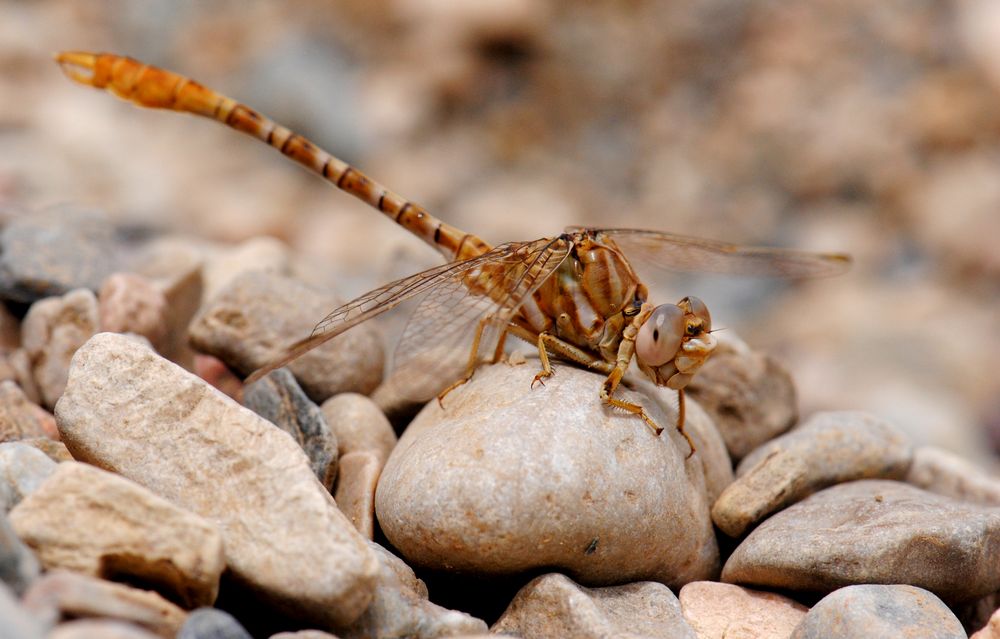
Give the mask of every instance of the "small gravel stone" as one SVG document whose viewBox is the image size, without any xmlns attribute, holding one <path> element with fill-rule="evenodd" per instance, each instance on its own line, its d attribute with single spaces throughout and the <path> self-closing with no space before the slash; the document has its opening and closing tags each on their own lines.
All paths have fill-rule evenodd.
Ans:
<svg viewBox="0 0 1000 639">
<path fill-rule="evenodd" d="M 699 403 L 713 419 L 727 445 L 729 453 L 735 460 L 739 460 L 760 445 L 791 428 L 797 418 L 797 399 L 794 385 L 788 372 L 774 359 L 768 355 L 753 351 L 740 339 L 731 335 L 720 334 L 720 346 L 687 387 L 689 395 Z"/>
<path fill-rule="evenodd" d="M 397 437 L 388 419 L 375 402 L 366 396 L 356 393 L 340 393 L 326 400 L 321 407 L 324 416 L 330 427 L 336 434 L 341 456 L 358 451 L 373 451 L 383 464 L 397 443 Z"/>
<path fill-rule="evenodd" d="M 375 495 L 377 483 L 382 469 L 382 463 L 375 452 L 366 450 L 346 454 L 339 462 L 339 473 L 336 484 L 335 500 L 339 508 L 352 523 L 362 536 L 370 540 L 374 538 L 375 522 Z"/>
<path fill-rule="evenodd" d="M 273 372 L 243 390 L 243 404 L 293 437 L 309 458 L 314 472 L 321 483 L 332 492 L 337 476 L 338 440 L 328 425 L 320 408 L 307 397 L 293 376 L 285 367 Z"/>
<path fill-rule="evenodd" d="M 944 603 L 931 592 L 911 585 L 881 585 L 867 584 L 850 586 L 836 590 L 815 604 L 792 634 L 791 639 L 826 639 L 830 637 L 841 639 L 896 639 L 902 637 L 918 637 L 922 639 L 965 639 L 966 634 L 960 622 Z"/>
<path fill-rule="evenodd" d="M 154 639 L 160 636 L 147 631 L 136 625 L 112 620 L 94 619 L 72 621 L 62 624 L 52 630 L 46 639 Z"/>
<path fill-rule="evenodd" d="M 912 459 L 912 447 L 903 433 L 884 420 L 859 412 L 827 412 L 814 415 L 800 427 L 762 446 L 744 458 L 737 469 L 738 478 L 722 494 L 712 507 L 712 520 L 728 536 L 737 537 L 766 516 L 820 489 L 837 483 L 865 478 L 902 479 L 905 475 Z"/>
<path fill-rule="evenodd" d="M 0 505 L 5 513 L 9 511 L 28 495 L 34 491 L 56 470 L 57 464 L 40 450 L 24 442 L 10 442 L 0 444 Z"/>
<path fill-rule="evenodd" d="M 216 524 L 222 534 L 229 573 L 265 603 L 322 627 L 350 622 L 363 612 L 371 597 L 378 563 L 363 539 L 337 508 L 331 496 L 317 481 L 301 448 L 285 433 L 132 338 L 103 332 L 90 340 L 75 356 L 67 389 L 55 412 L 63 440 L 76 458 L 120 474 Z"/>
<path fill-rule="evenodd" d="M 79 462 L 63 462 L 47 480 L 10 511 L 10 521 L 20 538 L 34 550 L 47 570 L 62 568 L 89 575 L 111 579 L 134 580 L 156 588 L 167 596 L 189 607 L 214 603 L 218 591 L 220 575 L 225 567 L 221 536 L 214 525 L 193 514 L 183 510 L 139 485 L 116 475 Z"/>
<path fill-rule="evenodd" d="M 310 334 L 317 323 L 340 304 L 338 298 L 318 291 L 292 278 L 265 271 L 252 271 L 236 277 L 211 299 L 191 325 L 190 330 L 191 343 L 197 350 L 217 356 L 236 372 L 247 375 L 273 360 L 291 343 Z M 349 334 L 326 343 L 289 364 L 289 368 L 309 396 L 319 403 L 337 393 L 348 391 L 368 393 L 379 384 L 383 367 L 383 351 L 380 339 L 372 326 L 365 324 L 352 329 Z"/>
<path fill-rule="evenodd" d="M 120 266 L 122 250 L 114 226 L 100 214 L 62 208 L 26 213 L 15 217 L 0 230 L 0 298 L 30 303 L 46 297 L 62 295 L 74 289 L 83 288 L 96 291 L 104 279 Z"/>
<path fill-rule="evenodd" d="M 24 349 L 31 363 L 31 370 L 45 406 L 52 409 L 65 388 L 71 358 L 78 348 L 98 331 L 98 310 L 97 299 L 90 290 L 76 289 L 63 296 L 44 299 L 32 305 L 25 317 L 22 327 L 22 338 Z"/>
<path fill-rule="evenodd" d="M 446 609 L 428 601 L 426 587 L 404 562 L 377 544 L 369 542 L 379 560 L 379 573 L 374 597 L 371 604 L 361 617 L 348 627 L 339 630 L 337 635 L 344 639 L 393 639 L 401 636 L 410 639 L 430 639 L 458 634 L 486 632 L 488 626 L 483 621 L 461 612 Z"/>
<path fill-rule="evenodd" d="M 801 621 L 808 609 L 795 601 L 774 593 L 752 590 L 729 584 L 705 581 L 688 583 L 680 590 L 679 599 L 684 617 L 694 630 L 699 639 L 753 638 L 758 639 L 786 639 Z"/>
<path fill-rule="evenodd" d="M 102 282 L 98 297 L 99 330 L 120 333 L 132 333 L 146 337 L 158 352 L 166 345 L 167 329 L 167 301 L 164 293 L 150 281 L 143 277 L 132 273 L 114 273 Z"/>
<path fill-rule="evenodd" d="M 24 596 L 24 606 L 38 617 L 54 623 L 61 618 L 109 618 L 136 624 L 162 637 L 173 638 L 188 615 L 182 609 L 153 592 L 66 571 L 55 571 L 48 573 L 36 581 Z"/>
<path fill-rule="evenodd" d="M 213 608 L 201 608 L 191 612 L 177 636 L 177 639 L 253 639 L 250 635 L 238 621 L 226 612 Z"/>
<path fill-rule="evenodd" d="M 584 588 L 565 576 L 557 573 L 550 573 L 534 579 L 521 589 L 501 617 L 490 629 L 493 634 L 510 633 L 527 639 L 557 637 L 573 637 L 579 639 L 602 639 L 608 637 L 627 639 L 695 639 L 697 635 L 684 619 L 678 599 L 665 585 L 653 582 L 642 582 L 603 588 Z"/>
<path fill-rule="evenodd" d="M 32 552 L 19 538 L 10 523 L 6 514 L 0 512 L 0 582 L 4 583 L 18 595 L 23 595 L 31 584 L 39 576 L 41 568 L 38 561 Z"/>
<path fill-rule="evenodd" d="M 955 454 L 933 446 L 922 446 L 915 449 L 913 461 L 906 477 L 908 483 L 931 492 L 964 501 L 990 506 L 1000 506 L 1000 480 L 986 473 L 974 464 Z"/>
<path fill-rule="evenodd" d="M 0 442 L 6 442 L 30 438 L 51 436 L 54 432 L 54 421 L 48 413 L 30 401 L 18 385 L 14 381 L 0 381 Z"/>
<path fill-rule="evenodd" d="M 383 470 L 376 493 L 376 516 L 389 541 L 414 565 L 505 575 L 555 565 L 585 582 L 595 584 L 650 579 L 678 585 L 714 575 L 719 556 L 709 517 L 704 475 L 696 458 L 687 459 L 689 446 L 671 425 L 675 420 L 655 402 L 633 391 L 621 390 L 620 398 L 642 403 L 652 419 L 666 428 L 659 438 L 638 418 L 605 408 L 597 395 L 604 376 L 555 363 L 555 375 L 542 387 L 531 388 L 535 367 L 500 364 L 479 369 L 471 380 L 448 395 L 442 408 L 432 401 L 404 433 Z"/>
<path fill-rule="evenodd" d="M 736 548 L 723 569 L 722 581 L 744 585 L 825 592 L 847 585 L 870 583 L 909 583 L 929 590 L 948 601 L 968 601 L 1000 590 L 1000 573 L 996 569 L 996 558 L 1000 552 L 1000 510 L 951 500 L 892 480 L 862 480 L 827 488 L 765 520 Z"/>
</svg>

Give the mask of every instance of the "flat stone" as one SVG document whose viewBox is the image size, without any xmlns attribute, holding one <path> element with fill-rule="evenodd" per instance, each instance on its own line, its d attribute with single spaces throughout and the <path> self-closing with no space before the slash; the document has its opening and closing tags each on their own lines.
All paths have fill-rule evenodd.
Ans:
<svg viewBox="0 0 1000 639">
<path fill-rule="evenodd" d="M 252 637 L 240 623 L 227 612 L 212 608 L 201 608 L 192 612 L 178 634 L 176 639 L 252 639 Z"/>
<path fill-rule="evenodd" d="M 7 380 L 0 383 L 0 442 L 6 442 L 38 437 L 46 437 L 56 433 L 51 430 L 54 426 L 54 420 L 50 422 L 51 416 L 43 409 L 30 401 L 21 389 L 15 382 Z"/>
<path fill-rule="evenodd" d="M 167 301 L 163 292 L 151 281 L 141 276 L 131 273 L 114 273 L 103 281 L 98 296 L 98 313 L 100 330 L 119 333 L 132 333 L 146 337 L 158 352 L 166 345 L 167 331 Z"/>
<path fill-rule="evenodd" d="M 791 428 L 797 418 L 797 397 L 791 376 L 775 359 L 766 354 L 753 351 L 740 339 L 731 335 L 720 334 L 720 346 L 687 387 L 689 395 L 700 404 L 714 421 L 726 443 L 729 453 L 734 459 L 739 460 L 760 445 Z"/>
<path fill-rule="evenodd" d="M 103 333 L 92 338 L 75 356 L 67 390 L 55 411 L 62 439 L 76 458 L 123 475 L 216 524 L 223 536 L 228 573 L 267 604 L 321 626 L 346 624 L 359 616 L 371 600 L 377 566 L 376 558 L 312 472 L 305 454 L 291 437 L 194 376 L 160 357 L 140 342 L 122 335 Z"/>
<path fill-rule="evenodd" d="M 964 501 L 990 506 L 1000 506 L 1000 479 L 990 475 L 974 464 L 959 456 L 943 449 L 932 446 L 921 446 L 915 450 L 913 460 L 905 479 L 908 483 L 931 492 Z"/>
<path fill-rule="evenodd" d="M 327 423 L 336 434 L 341 456 L 357 451 L 372 451 L 377 455 L 383 464 L 397 443 L 397 437 L 388 419 L 375 402 L 367 396 L 356 393 L 340 393 L 324 401 L 321 408 Z"/>
<path fill-rule="evenodd" d="M 722 581 L 750 586 L 824 592 L 848 585 L 871 583 L 905 583 L 928 589 L 948 601 L 968 601 L 1000 590 L 1000 573 L 996 569 L 996 558 L 1000 552 L 1000 511 L 935 495 L 900 482 L 884 480 L 861 480 L 828 488 L 766 519 L 732 553 L 722 572 Z"/>
<path fill-rule="evenodd" d="M 76 289 L 60 297 L 54 297 L 41 300 L 31 306 L 22 325 L 22 338 L 24 350 L 30 360 L 32 373 L 43 403 L 48 409 L 53 407 L 65 388 L 71 358 L 78 348 L 98 331 L 98 310 L 97 299 L 91 291 L 86 289 Z"/>
<path fill-rule="evenodd" d="M 427 639 L 469 633 L 485 633 L 488 629 L 486 623 L 465 613 L 446 609 L 427 600 L 427 589 L 405 563 L 377 544 L 369 543 L 379 560 L 379 575 L 372 603 L 356 621 L 348 627 L 338 630 L 338 635 L 343 639 L 392 639 L 400 637 L 411 639 Z"/>
<path fill-rule="evenodd" d="M 349 453 L 340 459 L 338 476 L 336 484 L 335 500 L 339 508 L 352 523 L 361 535 L 370 540 L 374 538 L 375 524 L 375 495 L 377 483 L 382 469 L 382 463 L 375 452 L 365 450 Z"/>
<path fill-rule="evenodd" d="M 198 350 L 218 357 L 239 374 L 246 375 L 272 361 L 291 343 L 309 335 L 317 323 L 341 303 L 336 297 L 312 288 L 295 279 L 266 271 L 251 271 L 236 277 L 208 302 L 190 327 L 191 344 Z M 362 393 L 372 392 L 381 379 L 384 355 L 381 340 L 371 325 L 363 324 L 350 330 L 349 334 L 334 339 L 302 356 L 290 364 L 289 368 L 307 393 L 315 401 L 320 402 L 337 393 L 351 391 Z"/>
<path fill-rule="evenodd" d="M 744 458 L 737 469 L 737 478 L 720 496 L 712 507 L 712 518 L 716 525 L 729 536 L 736 538 L 765 517 L 827 486 L 857 479 L 870 478 L 900 479 L 905 476 L 912 459 L 912 447 L 904 434 L 886 421 L 861 412 L 826 412 L 816 414 L 799 427 L 758 448 Z"/>
<path fill-rule="evenodd" d="M 642 404 L 652 419 L 666 428 L 659 438 L 640 418 L 606 408 L 597 396 L 604 376 L 556 363 L 554 376 L 532 390 L 535 366 L 494 365 L 480 368 L 471 381 L 449 393 L 442 408 L 432 401 L 405 431 L 382 472 L 376 494 L 376 516 L 388 539 L 412 565 L 487 574 L 511 574 L 542 567 L 559 567 L 584 583 L 597 584 L 649 579 L 677 585 L 715 575 L 719 555 L 709 517 L 704 475 L 697 453 L 688 460 L 689 446 L 671 425 L 676 420 L 654 400 L 626 389 L 618 396 Z M 702 444 L 691 427 L 697 446 Z"/>
<path fill-rule="evenodd" d="M 31 303 L 46 297 L 62 295 L 74 289 L 85 288 L 95 292 L 109 274 L 117 270 L 122 262 L 122 246 L 115 227 L 100 214 L 63 208 L 54 208 L 49 210 L 26 213 L 12 218 L 0 232 L 0 298 L 22 302 Z"/>
<path fill-rule="evenodd" d="M 213 604 L 218 593 L 220 576 L 225 567 L 221 536 L 214 525 L 158 496 L 134 482 L 83 463 L 63 462 L 47 480 L 11 511 L 10 520 L 19 537 L 34 550 L 46 570 L 63 569 L 107 579 L 134 580 L 154 588 L 187 607 Z"/>
<path fill-rule="evenodd" d="M 135 625 L 119 621 L 99 619 L 88 619 L 71 621 L 60 625 L 54 629 L 47 635 L 47 639 L 154 639 L 161 636 L 147 631 Z"/>
<path fill-rule="evenodd" d="M 577 639 L 602 639 L 608 637 L 624 639 L 695 639 L 697 635 L 684 619 L 679 601 L 667 587 L 660 583 L 644 582 L 601 588 L 584 588 L 565 576 L 557 573 L 550 573 L 534 579 L 521 589 L 501 617 L 490 629 L 493 634 L 508 633 L 523 637 L 573 637 Z"/>
<path fill-rule="evenodd" d="M 16 595 L 23 595 L 31 584 L 37 579 L 41 571 L 39 562 L 31 551 L 19 538 L 10 523 L 6 514 L 0 512 L 0 581 L 13 590 Z"/>
<path fill-rule="evenodd" d="M 684 617 L 699 639 L 720 639 L 744 637 L 758 639 L 786 639 L 801 621 L 809 609 L 786 597 L 774 593 L 752 590 L 729 584 L 705 581 L 691 582 L 682 588 L 678 596 Z"/>
<path fill-rule="evenodd" d="M 1000 609 L 997 609 L 990 618 L 987 625 L 971 635 L 969 639 L 1000 639 Z"/>
<path fill-rule="evenodd" d="M 964 639 L 966 634 L 960 622 L 944 603 L 931 592 L 911 585 L 883 585 L 867 584 L 844 587 L 833 592 L 816 603 L 791 635 L 791 639 L 825 639 L 831 637 L 842 639 L 871 639 L 877 637 L 918 637 L 922 639 Z"/>
<path fill-rule="evenodd" d="M 187 613 L 156 593 L 72 572 L 55 571 L 48 573 L 36 581 L 24 596 L 24 606 L 39 618 L 53 623 L 62 618 L 107 618 L 136 624 L 162 637 L 174 637 L 186 619 Z"/>
<path fill-rule="evenodd" d="M 22 442 L 10 442 L 0 444 L 0 505 L 5 513 L 9 511 L 28 495 L 36 490 L 56 469 L 57 463 L 35 447 Z"/>
<path fill-rule="evenodd" d="M 281 368 L 245 388 L 243 394 L 243 405 L 289 434 L 304 450 L 319 481 L 332 492 L 337 477 L 338 439 L 328 425 L 320 408 L 308 398 L 287 368 Z"/>
</svg>

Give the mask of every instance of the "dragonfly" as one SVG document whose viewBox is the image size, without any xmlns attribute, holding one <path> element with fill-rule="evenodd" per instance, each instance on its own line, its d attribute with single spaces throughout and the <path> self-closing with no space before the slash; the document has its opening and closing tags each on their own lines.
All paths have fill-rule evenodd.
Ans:
<svg viewBox="0 0 1000 639">
<path fill-rule="evenodd" d="M 659 436 L 663 430 L 640 405 L 614 396 L 632 362 L 655 384 L 678 392 L 677 429 L 694 455 L 695 444 L 685 429 L 685 388 L 717 347 L 710 312 L 702 300 L 690 295 L 675 303 L 654 304 L 632 265 L 633 261 L 666 270 L 804 278 L 838 275 L 849 267 L 849 255 L 746 246 L 652 230 L 572 227 L 553 237 L 492 245 L 433 216 L 426 209 L 388 189 L 300 135 L 244 105 L 182 75 L 115 54 L 79 52 L 57 53 L 56 60 L 71 80 L 112 93 L 139 106 L 179 111 L 209 118 L 257 138 L 349 194 L 359 198 L 440 252 L 446 263 L 383 285 L 333 310 L 308 335 L 287 346 L 276 358 L 246 378 L 248 384 L 354 327 L 415 297 L 419 301 L 398 342 L 395 369 L 429 398 L 436 392 L 438 400 L 469 380 L 480 363 L 501 360 L 508 334 L 537 346 L 541 369 L 532 380 L 532 387 L 553 375 L 550 354 L 605 375 L 597 395 L 604 404 L 639 417 Z"/>
</svg>

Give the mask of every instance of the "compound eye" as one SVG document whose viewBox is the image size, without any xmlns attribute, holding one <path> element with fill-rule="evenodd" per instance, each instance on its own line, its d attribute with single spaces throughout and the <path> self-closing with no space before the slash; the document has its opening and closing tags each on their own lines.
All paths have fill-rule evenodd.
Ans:
<svg viewBox="0 0 1000 639">
<path fill-rule="evenodd" d="M 699 298 L 692 296 L 687 296 L 677 305 L 700 320 L 700 332 L 711 332 L 711 318 L 709 310 L 703 301 Z"/>
<path fill-rule="evenodd" d="M 636 354 L 640 361 L 649 366 L 658 367 L 672 360 L 680 347 L 685 331 L 685 311 L 677 305 L 671 304 L 664 304 L 656 308 L 640 328 L 636 340 Z"/>
</svg>

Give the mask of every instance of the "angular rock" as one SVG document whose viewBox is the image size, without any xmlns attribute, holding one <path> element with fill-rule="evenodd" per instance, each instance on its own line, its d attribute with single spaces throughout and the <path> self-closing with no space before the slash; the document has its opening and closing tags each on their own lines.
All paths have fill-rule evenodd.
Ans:
<svg viewBox="0 0 1000 639">
<path fill-rule="evenodd" d="M 0 230 L 0 298 L 30 303 L 46 297 L 62 295 L 74 289 L 85 288 L 95 292 L 104 279 L 122 264 L 122 246 L 116 230 L 110 222 L 98 214 L 66 209 L 52 209 L 45 211 L 28 213 L 15 217 Z"/>
<path fill-rule="evenodd" d="M 114 273 L 103 281 L 98 296 L 98 313 L 100 330 L 119 333 L 132 333 L 146 337 L 158 352 L 165 345 L 168 330 L 166 318 L 167 312 L 167 301 L 164 293 L 148 279 L 132 273 Z"/>
<path fill-rule="evenodd" d="M 982 470 L 974 464 L 951 452 L 932 446 L 917 447 L 914 453 L 913 461 L 905 478 L 908 483 L 931 492 L 964 501 L 990 506 L 1000 506 L 1000 478 L 995 478 Z"/>
<path fill-rule="evenodd" d="M 246 387 L 243 394 L 243 405 L 291 435 L 302 448 L 310 460 L 314 473 L 327 490 L 332 492 L 337 476 L 338 440 L 328 425 L 320 408 L 307 397 L 293 376 L 286 368 L 282 368 Z"/>
<path fill-rule="evenodd" d="M 303 451 L 288 435 L 135 340 L 121 335 L 103 333 L 94 337 L 75 356 L 67 389 L 55 412 L 61 435 L 74 457 L 123 475 L 216 524 L 223 536 L 228 572 L 259 598 L 284 611 L 321 624 L 347 624 L 361 614 L 371 598 L 377 566 L 374 555 L 315 478 Z"/>
<path fill-rule="evenodd" d="M 694 378 L 688 387 L 688 394 L 700 404 L 714 421 L 726 443 L 730 455 L 737 461 L 763 443 L 790 429 L 797 419 L 797 399 L 794 385 L 788 372 L 774 359 L 768 355 L 753 351 L 741 340 L 730 335 L 720 334 L 720 345 L 715 353 Z"/>
<path fill-rule="evenodd" d="M 722 581 L 750 586 L 826 592 L 848 585 L 870 583 L 907 583 L 930 590 L 947 601 L 966 601 L 1000 590 L 1000 571 L 996 571 L 996 558 L 1000 552 L 1000 510 L 954 501 L 899 482 L 884 480 L 861 480 L 825 489 L 762 522 L 733 552 L 722 571 Z"/>
<path fill-rule="evenodd" d="M 22 442 L 10 442 L 0 444 L 0 506 L 5 514 L 29 494 L 35 490 L 56 470 L 57 464 L 41 451 L 34 447 Z"/>
<path fill-rule="evenodd" d="M 218 357 L 239 374 L 246 375 L 275 359 L 288 345 L 309 334 L 320 320 L 339 305 L 337 298 L 311 288 L 295 279 L 265 271 L 251 271 L 236 277 L 208 302 L 190 327 L 191 344 L 198 350 Z M 289 368 L 310 397 L 319 403 L 339 392 L 351 391 L 366 393 L 374 389 L 380 381 L 383 367 L 383 350 L 381 341 L 372 326 L 363 324 L 352 329 L 348 335 L 336 338 L 302 356 L 290 364 Z"/>
<path fill-rule="evenodd" d="M 23 607 L 16 596 L 4 583 L 0 583 L 0 629 L 3 639 L 42 639 L 47 636 L 47 627 L 39 618 Z"/>
<path fill-rule="evenodd" d="M 335 500 L 339 508 L 352 523 L 362 536 L 370 540 L 374 538 L 375 493 L 377 484 L 382 468 L 382 463 L 375 452 L 366 450 L 349 453 L 339 460 L 339 472 L 336 484 Z"/>
<path fill-rule="evenodd" d="M 579 639 L 602 639 L 606 637 L 625 639 L 695 639 L 697 635 L 684 619 L 678 599 L 665 585 L 653 582 L 642 582 L 602 588 L 584 588 L 562 574 L 550 573 L 534 579 L 521 589 L 501 617 L 490 629 L 492 634 L 509 633 L 526 639 L 548 637 L 573 637 Z"/>
<path fill-rule="evenodd" d="M 687 460 L 689 446 L 671 425 L 675 420 L 654 401 L 624 388 L 620 398 L 642 403 L 652 419 L 666 428 L 659 438 L 639 418 L 605 408 L 597 395 L 604 376 L 559 364 L 544 387 L 531 388 L 535 367 L 500 364 L 481 368 L 471 380 L 448 395 L 443 408 L 432 401 L 404 433 L 383 470 L 376 492 L 376 515 L 384 533 L 410 564 L 491 574 L 511 574 L 539 567 L 559 567 L 584 583 L 595 584 L 651 579 L 677 585 L 712 576 L 717 569 L 718 551 L 709 518 L 704 476 L 696 455 Z"/>
<path fill-rule="evenodd" d="M 344 639 L 392 639 L 405 636 L 410 639 L 426 639 L 463 634 L 485 633 L 487 629 L 485 622 L 464 613 L 443 608 L 428 601 L 426 588 L 406 564 L 377 544 L 369 543 L 379 559 L 379 575 L 372 603 L 359 619 L 349 626 L 338 631 L 338 636 Z"/>
<path fill-rule="evenodd" d="M 35 551 L 46 570 L 63 569 L 103 578 L 123 580 L 146 584 L 188 608 L 213 603 L 218 593 L 220 576 L 225 567 L 221 536 L 214 525 L 176 506 L 132 481 L 80 462 L 63 462 L 44 483 L 17 505 L 10 513 L 11 524 L 24 542 Z"/>
<path fill-rule="evenodd" d="M 969 639 L 1000 639 L 1000 609 L 998 609 L 990 618 L 987 625 L 971 635 Z"/>
<path fill-rule="evenodd" d="M 240 623 L 227 612 L 213 608 L 202 608 L 192 611 L 177 635 L 177 639 L 252 639 L 252 637 Z"/>
<path fill-rule="evenodd" d="M 24 606 L 37 617 L 53 623 L 62 618 L 108 618 L 136 624 L 162 637 L 171 638 L 175 636 L 187 617 L 187 612 L 153 592 L 66 571 L 56 571 L 48 573 L 36 581 L 24 596 Z"/>
<path fill-rule="evenodd" d="M 786 639 L 801 621 L 809 609 L 788 598 L 774 593 L 752 590 L 718 582 L 700 581 L 684 585 L 678 596 L 684 617 L 699 639 L 723 639 L 727 637 L 753 637 L 757 639 Z"/>
<path fill-rule="evenodd" d="M 86 289 L 76 289 L 63 296 L 44 299 L 33 304 L 25 317 L 22 327 L 23 348 L 31 363 L 31 370 L 45 406 L 51 409 L 64 390 L 71 358 L 78 348 L 98 331 L 98 314 L 97 299 L 91 291 Z"/>
<path fill-rule="evenodd" d="M 160 636 L 147 631 L 136 625 L 119 621 L 100 619 L 89 619 L 72 621 L 59 625 L 46 637 L 49 639 L 154 639 Z"/>
<path fill-rule="evenodd" d="M 883 585 L 867 584 L 844 587 L 826 596 L 812 607 L 791 635 L 791 639 L 825 639 L 832 636 L 841 639 L 870 639 L 880 637 L 919 637 L 923 639 L 964 639 L 966 634 L 960 622 L 944 603 L 931 592 L 911 585 Z"/>
<path fill-rule="evenodd" d="M 324 401 L 321 408 L 327 423 L 336 434 L 341 456 L 358 451 L 374 451 L 383 465 L 397 442 L 397 437 L 388 419 L 374 402 L 366 396 L 356 393 L 340 393 Z"/>
<path fill-rule="evenodd" d="M 5 442 L 40 437 L 46 437 L 57 434 L 54 428 L 54 421 L 50 415 L 40 407 L 31 402 L 15 382 L 7 380 L 0 382 L 0 442 Z"/>
<path fill-rule="evenodd" d="M 713 505 L 712 517 L 717 526 L 730 537 L 737 537 L 766 516 L 820 489 L 837 483 L 866 478 L 902 479 L 912 460 L 912 447 L 904 434 L 886 421 L 861 412 L 827 412 L 816 414 L 795 430 L 775 439 L 746 456 L 737 469 L 738 479 L 727 488 Z"/>
<path fill-rule="evenodd" d="M 40 566 L 38 561 L 31 551 L 18 537 L 5 514 L 0 513 L 0 582 L 4 583 L 17 595 L 23 595 L 31 584 L 36 580 L 40 573 Z"/>
</svg>

